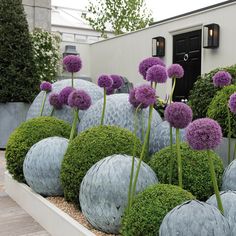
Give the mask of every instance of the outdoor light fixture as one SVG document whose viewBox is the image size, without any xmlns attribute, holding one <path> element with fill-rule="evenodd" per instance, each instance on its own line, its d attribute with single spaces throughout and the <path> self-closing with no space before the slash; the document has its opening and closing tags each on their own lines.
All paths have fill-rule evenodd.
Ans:
<svg viewBox="0 0 236 236">
<path fill-rule="evenodd" d="M 164 57 L 165 55 L 165 38 L 160 36 L 153 38 L 152 39 L 152 56 L 155 57 Z"/>
<path fill-rule="evenodd" d="M 63 54 L 63 58 L 68 55 L 78 55 L 78 54 L 76 50 L 76 46 L 72 45 L 66 45 L 65 48 L 65 52 Z"/>
<path fill-rule="evenodd" d="M 219 38 L 220 28 L 218 24 L 213 23 L 204 26 L 204 48 L 218 48 L 219 46 Z"/>
</svg>

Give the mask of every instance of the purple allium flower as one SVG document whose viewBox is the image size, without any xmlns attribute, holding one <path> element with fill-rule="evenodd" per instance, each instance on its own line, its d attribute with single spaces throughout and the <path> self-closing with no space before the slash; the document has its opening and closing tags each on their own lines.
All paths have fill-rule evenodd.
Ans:
<svg viewBox="0 0 236 236">
<path fill-rule="evenodd" d="M 151 67 L 147 70 L 146 75 L 146 80 L 149 81 L 157 83 L 165 83 L 167 79 L 167 73 L 166 68 L 160 65 L 155 65 Z"/>
<path fill-rule="evenodd" d="M 98 82 L 98 86 L 103 88 L 107 88 L 112 87 L 113 83 L 113 81 L 111 77 L 107 75 L 101 75 L 100 77 L 99 75 Z"/>
<path fill-rule="evenodd" d="M 223 87 L 231 84 L 232 77 L 231 77 L 230 73 L 229 73 L 225 71 L 218 71 L 213 77 L 213 82 L 215 87 Z"/>
<path fill-rule="evenodd" d="M 111 75 L 110 77 L 112 78 L 113 82 L 112 88 L 115 89 L 119 89 L 123 84 L 123 80 L 121 76 L 117 75 Z"/>
<path fill-rule="evenodd" d="M 68 105 L 73 108 L 76 108 L 80 110 L 86 110 L 90 107 L 91 103 L 91 98 L 89 94 L 83 90 L 76 90 L 71 93 L 70 94 L 68 98 Z"/>
<path fill-rule="evenodd" d="M 58 98 L 61 100 L 62 104 L 68 105 L 68 98 L 71 92 L 75 90 L 74 88 L 70 87 L 66 87 L 62 89 L 59 94 L 60 97 Z"/>
<path fill-rule="evenodd" d="M 193 116 L 192 111 L 190 107 L 184 103 L 180 102 L 174 102 L 166 107 L 164 114 L 165 118 L 170 124 L 172 127 L 182 129 L 187 127 L 192 120 Z"/>
<path fill-rule="evenodd" d="M 82 67 L 82 62 L 79 56 L 71 55 L 67 55 L 69 56 L 65 56 L 63 60 L 63 64 L 65 65 L 67 71 L 72 73 L 80 71 Z"/>
<path fill-rule="evenodd" d="M 193 121 L 187 128 L 186 133 L 186 137 L 189 144 L 192 149 L 199 150 L 215 149 L 221 142 L 222 138 L 222 131 L 220 126 L 215 120 L 208 118 L 203 118 Z"/>
<path fill-rule="evenodd" d="M 106 89 L 106 95 L 109 95 L 114 94 L 114 90 L 113 87 L 110 87 Z"/>
<path fill-rule="evenodd" d="M 182 78 L 184 75 L 184 70 L 182 66 L 178 64 L 173 64 L 167 69 L 168 77 L 170 78 L 174 78 L 172 77 L 178 78 Z"/>
<path fill-rule="evenodd" d="M 146 107 L 150 105 L 152 105 L 156 102 L 156 98 L 155 93 L 156 93 L 155 89 L 154 89 L 149 85 L 145 85 L 147 84 L 143 85 L 142 85 L 136 88 L 135 93 L 135 97 L 139 103 L 139 104 L 142 103 L 144 107 Z"/>
<path fill-rule="evenodd" d="M 235 93 L 231 95 L 229 100 L 229 104 L 228 104 L 231 111 L 231 112 L 236 114 L 236 93 Z"/>
<path fill-rule="evenodd" d="M 63 104 L 62 103 L 60 99 L 60 98 L 59 94 L 55 93 L 52 93 L 49 97 L 49 101 L 50 105 L 51 105 L 56 109 L 62 109 Z"/>
<path fill-rule="evenodd" d="M 136 108 L 140 105 L 140 102 L 136 99 L 135 95 L 136 91 L 136 88 L 132 89 L 131 88 L 129 95 L 129 101 L 131 104 L 132 105 Z"/>
<path fill-rule="evenodd" d="M 45 81 L 41 83 L 40 86 L 40 90 L 43 91 L 50 92 L 52 89 L 52 84 L 49 82 Z"/>
<path fill-rule="evenodd" d="M 164 63 L 160 58 L 156 57 L 151 57 L 144 59 L 139 65 L 139 72 L 143 77 L 146 81 L 146 73 L 148 69 L 154 65 L 160 65 L 164 67 L 165 67 L 165 64 Z"/>
</svg>

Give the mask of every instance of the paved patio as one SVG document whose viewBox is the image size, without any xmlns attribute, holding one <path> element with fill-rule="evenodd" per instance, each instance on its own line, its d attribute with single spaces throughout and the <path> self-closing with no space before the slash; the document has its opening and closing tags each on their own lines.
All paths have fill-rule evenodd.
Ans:
<svg viewBox="0 0 236 236">
<path fill-rule="evenodd" d="M 3 236 L 50 236 L 37 222 L 22 209 L 5 193 L 4 188 L 4 175 L 5 167 L 4 152 L 0 150 L 0 235 Z"/>
</svg>

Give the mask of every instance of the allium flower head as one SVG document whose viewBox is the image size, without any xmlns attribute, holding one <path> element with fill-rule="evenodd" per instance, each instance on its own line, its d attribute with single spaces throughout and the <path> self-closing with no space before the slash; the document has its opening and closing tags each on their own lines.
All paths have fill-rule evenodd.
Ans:
<svg viewBox="0 0 236 236">
<path fill-rule="evenodd" d="M 174 102 L 166 107 L 164 114 L 165 118 L 170 124 L 172 127 L 182 129 L 187 127 L 192 120 L 193 116 L 192 111 L 190 107 L 184 103 L 180 102 Z"/>
<path fill-rule="evenodd" d="M 111 77 L 113 81 L 112 88 L 115 89 L 119 89 L 123 84 L 123 80 L 121 76 L 117 75 L 113 75 L 109 76 Z"/>
<path fill-rule="evenodd" d="M 113 87 L 110 87 L 106 89 L 106 95 L 109 95 L 114 94 L 114 90 Z"/>
<path fill-rule="evenodd" d="M 90 107 L 91 103 L 91 98 L 89 94 L 83 90 L 76 90 L 71 93 L 70 94 L 68 98 L 68 105 L 73 108 L 76 108 L 80 110 L 86 110 Z"/>
<path fill-rule="evenodd" d="M 82 62 L 79 56 L 73 55 L 67 55 L 69 56 L 65 56 L 63 60 L 63 64 L 65 65 L 67 71 L 73 73 L 80 71 L 82 67 Z"/>
<path fill-rule="evenodd" d="M 231 95 L 229 100 L 229 104 L 228 104 L 231 111 L 231 112 L 236 114 L 236 93 L 235 93 Z"/>
<path fill-rule="evenodd" d="M 186 136 L 188 142 L 191 148 L 197 150 L 202 150 L 213 149 L 217 147 L 221 142 L 222 138 L 222 131 L 220 126 L 215 120 L 208 118 L 202 118 L 194 121 L 187 127 Z"/>
<path fill-rule="evenodd" d="M 103 88 L 107 88 L 112 87 L 113 83 L 113 81 L 111 77 L 107 75 L 101 75 L 98 79 L 98 86 Z"/>
<path fill-rule="evenodd" d="M 151 57 L 144 59 L 139 65 L 139 72 L 143 77 L 146 81 L 146 73 L 148 69 L 154 65 L 160 65 L 165 67 L 165 64 L 160 58 L 156 57 Z"/>
<path fill-rule="evenodd" d="M 70 87 L 66 87 L 62 89 L 59 94 L 60 97 L 59 97 L 62 103 L 63 104 L 68 105 L 68 98 L 71 92 L 75 90 L 74 88 Z"/>
<path fill-rule="evenodd" d="M 182 66 L 178 64 L 173 64 L 167 69 L 168 77 L 171 78 L 182 78 L 184 75 L 184 70 Z"/>
<path fill-rule="evenodd" d="M 55 93 L 52 93 L 49 97 L 49 101 L 50 105 L 51 105 L 56 109 L 62 109 L 63 103 L 61 102 L 59 94 Z"/>
<path fill-rule="evenodd" d="M 40 86 L 40 90 L 43 91 L 50 92 L 52 89 L 52 84 L 49 82 L 45 81 L 41 83 Z"/>
<path fill-rule="evenodd" d="M 139 104 L 142 103 L 143 107 L 149 107 L 147 106 L 152 105 L 156 102 L 155 89 L 154 90 L 151 86 L 144 84 L 146 85 L 142 85 L 136 88 L 135 93 L 135 97 L 139 103 Z"/>
<path fill-rule="evenodd" d="M 167 73 L 166 68 L 160 65 L 155 65 L 151 67 L 147 70 L 146 76 L 146 80 L 149 81 L 157 83 L 165 83 L 167 79 Z"/>
<path fill-rule="evenodd" d="M 213 82 L 215 87 L 223 87 L 231 84 L 232 77 L 231 77 L 230 73 L 229 73 L 225 71 L 218 71 L 213 77 Z"/>
<path fill-rule="evenodd" d="M 136 88 L 132 89 L 131 88 L 129 95 L 129 101 L 131 105 L 133 105 L 136 109 L 140 104 L 140 103 L 136 98 L 135 96 Z"/>
</svg>

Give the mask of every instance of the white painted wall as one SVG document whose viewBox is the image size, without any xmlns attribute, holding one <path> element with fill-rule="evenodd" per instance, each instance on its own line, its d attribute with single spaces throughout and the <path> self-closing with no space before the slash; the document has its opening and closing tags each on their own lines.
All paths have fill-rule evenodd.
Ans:
<svg viewBox="0 0 236 236">
<path fill-rule="evenodd" d="M 138 72 L 138 66 L 140 61 L 145 58 L 151 56 L 152 38 L 158 36 L 163 36 L 166 40 L 166 56 L 163 58 L 167 65 L 172 64 L 172 39 L 173 35 L 192 31 L 197 29 L 201 29 L 205 24 L 216 23 L 220 25 L 220 45 L 218 49 L 202 49 L 202 74 L 220 66 L 226 66 L 236 64 L 236 48 L 235 44 L 236 40 L 236 29 L 235 25 L 236 19 L 236 1 L 227 5 L 222 6 L 202 12 L 164 22 L 154 26 L 138 31 L 95 43 L 91 45 L 90 60 L 91 77 L 96 79 L 101 73 L 116 73 L 125 76 L 135 84 L 144 82 L 141 76 Z M 170 82 L 166 85 L 159 86 L 157 93 L 163 97 L 170 88 Z"/>
</svg>

